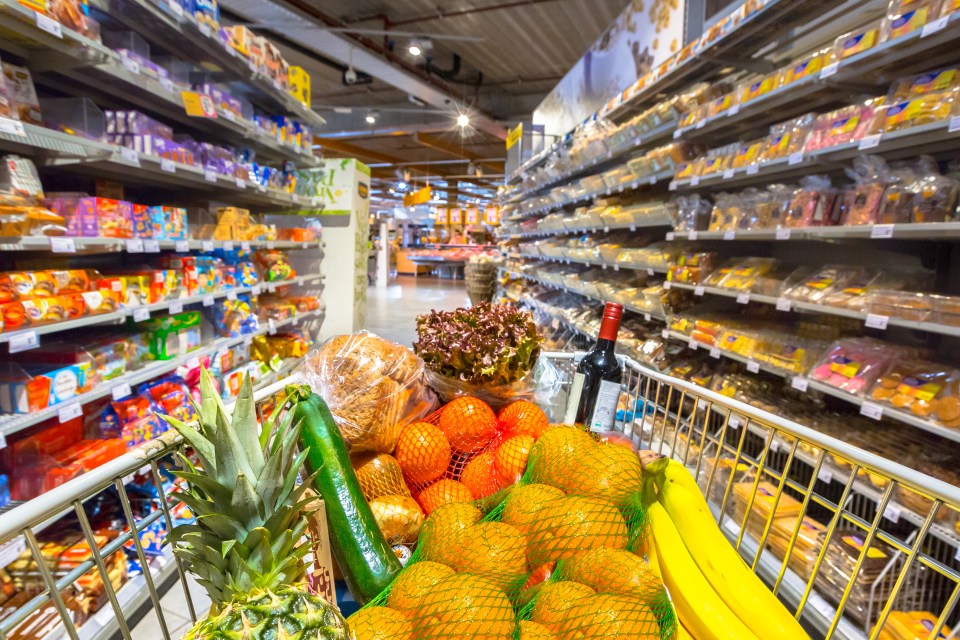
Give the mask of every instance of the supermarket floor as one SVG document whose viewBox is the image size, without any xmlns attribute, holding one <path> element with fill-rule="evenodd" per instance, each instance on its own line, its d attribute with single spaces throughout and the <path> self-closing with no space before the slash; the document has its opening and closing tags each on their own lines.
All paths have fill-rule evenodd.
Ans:
<svg viewBox="0 0 960 640">
<path fill-rule="evenodd" d="M 190 616 L 183 587 L 178 581 L 171 586 L 161 599 L 161 607 L 171 640 L 178 640 L 193 625 Z M 163 635 L 155 612 L 151 607 L 131 630 L 131 640 L 163 640 Z M 199 618 L 206 614 L 210 607 L 210 601 L 204 589 L 199 585 L 188 575 L 187 581 L 196 614 Z"/>
<path fill-rule="evenodd" d="M 437 309 L 450 310 L 468 305 L 469 301 L 463 281 L 425 277 L 400 276 L 391 280 L 387 288 L 381 289 L 374 286 L 368 288 L 367 296 L 366 329 L 383 337 L 406 346 L 411 346 L 416 339 L 415 316 Z"/>
</svg>

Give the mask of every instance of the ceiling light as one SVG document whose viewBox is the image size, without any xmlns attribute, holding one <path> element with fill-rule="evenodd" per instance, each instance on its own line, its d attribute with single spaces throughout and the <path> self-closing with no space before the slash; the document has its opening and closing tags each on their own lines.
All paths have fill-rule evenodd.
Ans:
<svg viewBox="0 0 960 640">
<path fill-rule="evenodd" d="M 422 50 L 418 43 L 414 42 L 409 45 L 408 51 L 413 57 L 418 57 L 422 54 Z"/>
<path fill-rule="evenodd" d="M 405 191 L 407 188 L 407 183 L 402 181 L 397 184 L 397 188 L 401 191 Z"/>
<path fill-rule="evenodd" d="M 469 126 L 470 122 L 469 116 L 466 114 L 459 114 L 456 121 L 458 126 L 462 128 Z"/>
<path fill-rule="evenodd" d="M 374 113 L 369 113 L 365 118 L 366 123 L 372 125 L 376 123 L 377 119 L 377 115 Z"/>
</svg>

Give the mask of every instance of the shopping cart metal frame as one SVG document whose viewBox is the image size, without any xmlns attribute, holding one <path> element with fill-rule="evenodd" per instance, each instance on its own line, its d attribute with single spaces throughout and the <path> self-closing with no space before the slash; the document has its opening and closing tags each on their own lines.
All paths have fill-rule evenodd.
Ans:
<svg viewBox="0 0 960 640">
<path fill-rule="evenodd" d="M 717 460 L 724 454 L 756 470 L 753 491 L 742 522 L 736 523 L 727 512 L 734 476 L 732 472 L 716 509 L 719 524 L 753 569 L 767 579 L 784 601 L 788 587 L 797 591 L 798 583 L 786 561 L 772 574 L 766 543 L 776 505 L 786 490 L 802 498 L 801 514 L 784 558 L 789 558 L 798 534 L 802 517 L 814 505 L 834 513 L 811 576 L 794 595 L 793 612 L 827 638 L 877 639 L 882 623 L 859 628 L 844 618 L 844 606 L 854 587 L 857 572 L 853 573 L 833 614 L 807 605 L 819 596 L 813 589 L 831 537 L 842 527 L 858 527 L 865 541 L 857 569 L 875 539 L 895 549 L 898 555 L 885 569 L 881 578 L 890 582 L 888 597 L 870 617 L 884 622 L 903 592 L 913 567 L 923 567 L 952 584 L 930 638 L 936 638 L 946 623 L 956 617 L 955 608 L 960 596 L 960 570 L 924 547 L 939 509 L 960 510 L 960 488 L 946 483 L 823 434 L 812 429 L 649 368 L 624 357 L 625 419 L 617 425 L 642 448 L 653 449 L 681 460 L 699 480 L 706 478 L 705 495 L 710 493 L 718 464 L 706 475 L 707 451 Z M 0 548 L 21 538 L 36 562 L 46 589 L 0 623 L 0 637 L 5 638 L 24 618 L 49 603 L 57 609 L 70 640 L 81 638 L 59 593 L 91 568 L 99 571 L 121 637 L 130 639 L 130 630 L 107 573 L 104 558 L 132 540 L 143 567 L 149 566 L 138 537 L 128 532 L 101 547 L 97 545 L 82 504 L 111 486 L 118 492 L 128 526 L 140 531 L 161 517 L 171 526 L 170 509 L 177 503 L 176 494 L 161 502 L 161 509 L 135 523 L 123 479 L 145 467 L 156 486 L 161 487 L 157 462 L 182 446 L 178 437 L 171 432 L 0 516 Z M 68 511 L 75 512 L 94 557 L 63 577 L 55 579 L 42 559 L 35 530 Z M 901 537 L 881 525 L 895 489 L 901 486 L 931 499 L 931 505 L 910 535 Z M 745 527 L 761 477 L 770 478 L 778 486 L 770 519 L 764 523 L 760 540 L 753 539 Z M 886 487 L 878 493 L 873 517 L 849 506 L 861 470 L 886 479 Z M 816 488 L 829 457 L 850 463 L 850 472 L 836 500 Z M 163 640 L 171 640 L 154 578 L 145 570 L 149 602 L 157 614 Z M 801 444 L 816 451 L 808 483 L 797 482 L 790 468 L 805 455 L 798 452 Z M 175 555 L 173 559 L 192 620 L 198 619 L 186 581 L 186 568 Z M 561 371 L 571 372 L 578 354 L 548 353 L 543 355 Z M 284 379 L 257 392 L 257 400 L 270 397 L 287 385 Z M 748 433 L 754 440 L 748 447 Z"/>
</svg>

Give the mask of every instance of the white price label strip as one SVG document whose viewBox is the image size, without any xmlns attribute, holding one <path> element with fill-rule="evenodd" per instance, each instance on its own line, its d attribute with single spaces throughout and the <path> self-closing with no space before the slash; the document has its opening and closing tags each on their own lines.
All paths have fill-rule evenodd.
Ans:
<svg viewBox="0 0 960 640">
<path fill-rule="evenodd" d="M 921 34 L 921 38 L 925 38 L 938 32 L 946 28 L 949 21 L 949 15 L 942 17 L 927 24 L 923 28 Z"/>
<path fill-rule="evenodd" d="M 836 74 L 838 69 L 839 63 L 835 62 L 830 64 L 823 67 L 820 73 L 820 79 L 824 79 Z"/>
<path fill-rule="evenodd" d="M 59 409 L 58 414 L 58 419 L 61 424 L 82 416 L 83 414 L 82 405 L 78 402 L 75 402 L 68 404 Z"/>
<path fill-rule="evenodd" d="M 0 567 L 5 567 L 15 561 L 27 548 L 25 541 L 22 535 L 17 536 L 0 546 Z"/>
<path fill-rule="evenodd" d="M 894 224 L 881 224 L 879 225 L 874 225 L 871 229 L 871 239 L 885 239 L 893 237 L 894 228 Z"/>
<path fill-rule="evenodd" d="M 234 243 L 230 241 L 225 241 L 223 244 L 223 250 L 226 251 L 233 251 L 234 249 Z"/>
<path fill-rule="evenodd" d="M 750 293 L 746 292 L 747 293 L 741 293 L 737 296 L 736 301 L 738 304 L 742 304 L 744 305 L 749 304 L 750 300 Z"/>
<path fill-rule="evenodd" d="M 663 282 L 663 288 L 666 290 L 670 290 L 672 286 L 672 282 L 668 280 Z"/>
<path fill-rule="evenodd" d="M 189 241 L 184 240 L 180 240 L 175 243 L 175 251 L 178 253 L 184 253 L 189 252 Z"/>
<path fill-rule="evenodd" d="M 241 243 L 241 250 L 244 251 L 249 251 L 251 250 L 251 246 L 249 242 L 245 241 Z"/>
<path fill-rule="evenodd" d="M 140 166 L 140 160 L 139 155 L 134 149 L 127 147 L 120 147 L 120 158 L 124 161 L 129 163 L 135 166 Z"/>
<path fill-rule="evenodd" d="M 655 273 L 654 269 L 650 268 L 647 268 L 646 272 L 647 272 L 648 277 L 652 277 L 656 274 Z"/>
<path fill-rule="evenodd" d="M 860 408 L 860 414 L 871 419 L 876 420 L 882 419 L 883 413 L 883 406 L 869 402 L 864 402 Z"/>
<path fill-rule="evenodd" d="M 205 252 L 209 252 L 214 250 L 214 245 L 213 241 L 206 240 L 201 243 L 201 249 Z"/>
<path fill-rule="evenodd" d="M 63 38 L 62 27 L 59 22 L 41 13 L 36 13 L 36 24 L 38 28 L 58 38 Z"/>
<path fill-rule="evenodd" d="M 252 343 L 252 337 L 250 334 L 246 334 L 243 338 L 243 342 L 246 346 L 250 346 Z"/>
<path fill-rule="evenodd" d="M 754 373 L 759 373 L 760 369 L 758 362 L 751 360 L 746 363 L 746 367 L 749 372 Z"/>
<path fill-rule="evenodd" d="M 172 80 L 169 78 L 164 77 L 160 77 L 158 80 L 162 88 L 171 93 L 173 93 L 175 89 Z"/>
<path fill-rule="evenodd" d="M 76 244 L 73 238 L 63 237 L 50 237 L 50 248 L 53 253 L 76 253 Z"/>
<path fill-rule="evenodd" d="M 726 180 L 731 179 L 733 178 L 735 174 L 735 170 L 731 169 L 726 169 L 728 170 L 724 170 L 722 174 L 722 178 Z"/>
<path fill-rule="evenodd" d="M 777 300 L 776 307 L 777 310 L 787 312 L 791 311 L 792 307 L 792 300 L 782 297 Z"/>
<path fill-rule="evenodd" d="M 246 189 L 246 183 L 247 182 L 242 179 L 238 178 L 235 180 L 235 184 L 238 189 Z"/>
<path fill-rule="evenodd" d="M 158 240 L 151 239 L 143 240 L 143 249 L 145 253 L 160 253 L 160 246 Z"/>
<path fill-rule="evenodd" d="M 832 470 L 828 469 L 821 468 L 818 473 L 818 479 L 828 484 L 832 482 L 833 478 Z"/>
<path fill-rule="evenodd" d="M 793 152 L 788 158 L 788 165 L 795 165 L 799 164 L 803 162 L 804 158 L 803 152 Z"/>
<path fill-rule="evenodd" d="M 132 391 L 131 387 L 129 383 L 123 383 L 113 387 L 111 392 L 114 400 L 119 400 L 128 396 L 132 395 Z"/>
<path fill-rule="evenodd" d="M 735 231 L 725 231 L 723 235 L 723 239 L 728 241 L 730 240 L 734 240 L 736 236 Z"/>
<path fill-rule="evenodd" d="M 666 235 L 666 240 L 669 241 L 673 241 L 675 238 L 675 233 L 673 232 L 668 232 Z"/>
<path fill-rule="evenodd" d="M 644 315 L 644 319 L 646 322 L 650 322 L 652 319 L 652 315 L 648 313 L 645 313 Z"/>
<path fill-rule="evenodd" d="M 867 314 L 865 321 L 865 327 L 870 328 L 884 330 L 887 328 L 889 320 L 888 316 L 876 314 Z"/>
<path fill-rule="evenodd" d="M 954 133 L 960 130 L 960 116 L 954 116 L 949 120 L 948 131 L 950 133 Z"/>
<path fill-rule="evenodd" d="M 688 342 L 688 348 L 692 350 L 697 350 L 698 346 L 698 345 L 697 341 L 692 338 L 690 338 Z"/>
<path fill-rule="evenodd" d="M 164 172 L 171 173 L 176 173 L 176 168 L 175 163 L 171 160 L 167 158 L 162 158 L 160 161 L 160 170 Z"/>
<path fill-rule="evenodd" d="M 21 136 L 25 136 L 26 134 L 23 125 L 20 121 L 9 118 L 0 117 L 0 132 Z"/>
<path fill-rule="evenodd" d="M 218 175 L 216 171 L 212 169 L 204 169 L 204 178 L 206 182 L 216 183 L 218 180 Z"/>
<path fill-rule="evenodd" d="M 31 330 L 25 332 L 19 333 L 11 337 L 8 344 L 10 354 L 34 349 L 40 346 L 39 336 L 35 330 Z"/>
<path fill-rule="evenodd" d="M 696 230 L 690 230 L 688 233 L 688 238 L 689 240 L 694 241 L 698 239 L 698 231 Z"/>
<path fill-rule="evenodd" d="M 132 59 L 125 55 L 121 55 L 121 62 L 124 68 L 126 68 L 131 74 L 135 75 L 139 75 L 140 71 L 140 65 L 138 61 Z"/>
<path fill-rule="evenodd" d="M 710 349 L 709 353 L 710 357 L 717 359 L 721 359 L 721 350 L 718 348 L 714 347 Z"/>
<path fill-rule="evenodd" d="M 731 415 L 728 420 L 728 427 L 734 430 L 739 430 L 741 425 L 741 421 L 739 417 L 735 415 Z"/>
<path fill-rule="evenodd" d="M 694 290 L 694 295 L 702 297 L 705 293 L 705 287 L 703 286 L 696 286 Z"/>
<path fill-rule="evenodd" d="M 237 297 L 237 293 L 234 291 L 229 291 L 227 294 L 227 299 L 231 301 L 236 301 Z"/>
<path fill-rule="evenodd" d="M 791 236 L 791 229 L 787 228 L 778 228 L 775 233 L 776 240 L 789 240 Z"/>
<path fill-rule="evenodd" d="M 175 315 L 179 314 L 183 312 L 184 306 L 182 302 L 172 302 L 169 307 L 169 312 L 171 315 Z"/>
<path fill-rule="evenodd" d="M 866 150 L 876 148 L 879 144 L 882 138 L 882 134 L 874 134 L 872 135 L 866 136 L 860 140 L 860 142 L 858 146 L 859 150 Z"/>
<path fill-rule="evenodd" d="M 139 307 L 134 309 L 132 316 L 135 322 L 141 322 L 146 321 L 150 319 L 150 312 L 148 308 L 144 307 Z"/>
<path fill-rule="evenodd" d="M 807 392 L 809 382 L 807 378 L 799 376 L 795 376 L 791 381 L 791 386 L 792 388 L 802 392 Z"/>
<path fill-rule="evenodd" d="M 884 517 L 890 520 L 891 522 L 896 523 L 898 522 L 902 514 L 901 509 L 899 505 L 893 503 L 889 503 L 884 511 Z"/>
<path fill-rule="evenodd" d="M 142 239 L 135 238 L 133 239 L 128 239 L 126 242 L 126 251 L 129 253 L 144 253 L 144 244 Z"/>
<path fill-rule="evenodd" d="M 271 336 L 272 335 L 276 334 L 277 330 L 275 322 L 273 319 L 269 319 L 268 322 L 268 332 Z"/>
</svg>

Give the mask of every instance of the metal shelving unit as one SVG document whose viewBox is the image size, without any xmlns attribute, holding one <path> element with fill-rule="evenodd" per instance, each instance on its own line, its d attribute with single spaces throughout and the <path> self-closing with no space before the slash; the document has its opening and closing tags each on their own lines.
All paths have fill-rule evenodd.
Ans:
<svg viewBox="0 0 960 640">
<path fill-rule="evenodd" d="M 609 263 L 599 260 L 587 260 L 567 258 L 542 256 L 527 254 L 515 254 L 518 258 L 550 262 L 555 262 L 565 264 L 580 264 L 592 266 L 598 266 L 604 269 L 609 269 L 616 271 L 623 269 L 643 271 L 647 271 L 649 276 L 655 273 L 665 273 L 668 271 L 667 267 L 660 265 L 655 266 L 643 264 L 625 263 Z"/>
<path fill-rule="evenodd" d="M 502 234 L 502 237 L 523 239 L 532 238 L 540 238 L 553 236 L 594 232 L 607 232 L 627 229 L 631 231 L 635 231 L 640 228 L 662 227 L 672 225 L 672 219 L 665 213 L 661 216 L 643 216 L 635 219 L 629 223 L 619 223 L 579 227 L 569 227 L 562 229 L 541 230 Z"/>
<path fill-rule="evenodd" d="M 304 242 L 281 240 L 259 240 L 241 241 L 207 240 L 194 239 L 186 240 L 160 240 L 154 241 L 139 239 L 135 240 L 101 237 L 69 237 L 21 236 L 19 237 L 0 237 L 0 251 L 50 251 L 54 253 L 70 253 L 74 250 L 79 253 L 107 253 L 126 252 L 135 254 L 154 253 L 161 251 L 172 251 L 183 253 L 196 250 L 208 252 L 220 249 L 228 251 L 237 249 L 242 250 L 269 249 L 290 250 L 323 248 L 323 240 Z"/>
</svg>

